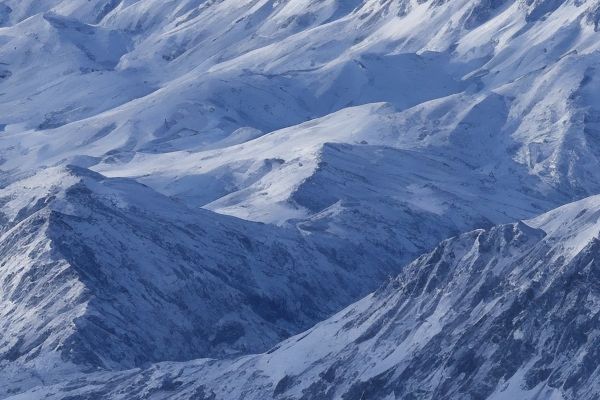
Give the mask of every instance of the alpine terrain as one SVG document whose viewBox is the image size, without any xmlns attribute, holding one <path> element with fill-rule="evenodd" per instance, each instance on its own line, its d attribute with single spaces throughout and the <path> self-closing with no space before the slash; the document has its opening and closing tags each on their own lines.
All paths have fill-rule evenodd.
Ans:
<svg viewBox="0 0 600 400">
<path fill-rule="evenodd" d="M 600 2 L 587 0 L 0 0 L 0 399 L 363 400 L 595 400 L 600 396 Z"/>
</svg>

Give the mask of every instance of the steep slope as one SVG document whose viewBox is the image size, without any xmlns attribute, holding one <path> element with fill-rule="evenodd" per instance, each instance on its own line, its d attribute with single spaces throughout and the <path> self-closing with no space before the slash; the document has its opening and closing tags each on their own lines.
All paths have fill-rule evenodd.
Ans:
<svg viewBox="0 0 600 400">
<path fill-rule="evenodd" d="M 497 170 L 485 166 L 478 168 L 453 156 L 461 150 L 463 144 L 429 149 L 405 150 L 390 144 L 412 139 L 396 127 L 409 124 L 388 104 L 374 104 L 344 110 L 321 119 L 272 133 L 229 148 L 190 154 L 183 152 L 160 155 L 136 155 L 127 169 L 106 163 L 97 168 L 104 173 L 132 176 L 164 193 L 180 199 L 193 208 L 198 206 L 241 218 L 291 227 L 310 234 L 318 242 L 320 237 L 337 237 L 340 241 L 352 243 L 351 249 L 381 262 L 391 258 L 401 265 L 435 246 L 441 240 L 461 232 L 530 217 L 567 201 L 571 198 L 529 175 L 500 150 L 494 152 L 506 158 L 497 161 Z M 495 98 L 486 105 L 488 110 L 502 102 L 501 98 Z M 490 142 L 488 154 L 493 162 L 491 150 L 502 147 Z"/>
<path fill-rule="evenodd" d="M 486 125 L 494 117 L 499 128 L 506 122 L 506 98 L 491 94 L 456 117 L 451 109 L 445 111 L 455 130 L 440 126 L 436 135 L 445 140 L 426 142 L 412 124 L 416 117 L 433 120 L 442 116 L 432 116 L 441 105 L 433 104 L 410 113 L 398 112 L 390 104 L 374 104 L 346 109 L 320 119 L 278 131 L 226 148 L 193 153 L 179 152 L 160 155 L 136 154 L 126 167 L 108 161 L 95 167 L 106 175 L 134 177 L 163 193 L 182 200 L 192 207 L 203 207 L 220 213 L 262 222 L 294 227 L 317 236 L 324 232 L 352 242 L 372 255 L 391 254 L 404 264 L 442 240 L 459 232 L 530 217 L 562 204 L 577 196 L 530 174 L 528 168 L 513 160 L 507 150 L 515 145 L 500 134 L 492 138 L 486 134 Z"/>
<path fill-rule="evenodd" d="M 350 249 L 350 245 L 322 236 L 317 243 L 295 231 L 243 221 L 202 210 L 192 211 L 136 182 L 122 179 L 107 179 L 96 173 L 76 167 L 49 169 L 0 190 L 2 221 L 0 247 L 2 266 L 0 270 L 1 298 L 0 361 L 5 369 L 12 365 L 43 365 L 57 358 L 85 367 L 126 368 L 164 360 L 188 360 L 199 357 L 260 351 L 324 318 L 366 292 L 399 267 L 390 259 L 382 261 Z"/>
<path fill-rule="evenodd" d="M 33 46 L 70 48 L 79 43 L 70 26 L 76 25 L 90 37 L 102 42 L 103 35 L 123 36 L 129 45 L 125 51 L 114 51 L 118 64 L 103 72 L 81 60 L 83 69 L 95 71 L 82 74 L 77 67 L 61 69 L 61 79 L 53 80 L 51 92 L 37 90 L 32 80 L 30 89 L 4 85 L 9 98 L 32 98 L 23 104 L 6 101 L 6 130 L 1 147 L 6 168 L 51 165 L 86 154 L 89 167 L 107 157 L 116 162 L 115 173 L 136 154 L 227 147 L 241 138 L 230 137 L 241 128 L 258 135 L 326 115 L 352 105 L 389 101 L 400 111 L 439 98 L 439 106 L 418 107 L 419 114 L 434 112 L 446 117 L 422 121 L 412 113 L 413 127 L 429 145 L 447 140 L 431 133 L 459 128 L 467 135 L 494 134 L 514 142 L 504 150 L 525 169 L 565 191 L 575 191 L 581 196 L 595 193 L 599 185 L 592 172 L 598 165 L 594 135 L 583 134 L 582 125 L 593 120 L 594 91 L 588 89 L 598 58 L 594 6 L 591 2 L 519 2 L 481 3 L 469 1 L 408 3 L 401 1 L 304 1 L 220 1 L 112 2 L 111 11 L 95 25 L 94 10 L 103 2 L 74 5 L 60 0 L 35 7 L 9 5 L 28 18 L 6 28 L 5 60 L 21 60 L 22 46 L 8 39 L 26 29 L 40 31 Z M 499 94 L 507 101 L 505 121 L 481 115 L 479 132 L 471 132 L 459 117 L 491 94 Z M 50 22 L 51 31 L 64 39 L 55 43 L 40 12 L 46 16 L 61 15 L 70 23 L 61 27 Z M 7 71 L 42 70 L 37 59 L 28 58 Z M 34 130 L 40 126 L 56 128 L 51 134 Z M 49 125 L 31 117 L 50 115 Z M 74 91 L 74 87 L 90 87 L 90 92 Z M 487 149 L 475 148 L 472 152 L 485 153 Z M 415 143 L 401 143 L 413 149 Z M 579 157 L 568 156 L 575 150 Z"/>
<path fill-rule="evenodd" d="M 62 385 L 32 391 L 27 395 L 34 396 L 50 393 L 49 398 L 68 398 L 72 396 L 103 396 L 111 398 L 231 399 L 382 399 L 401 398 L 424 399 L 552 399 L 593 399 L 598 397 L 598 327 L 599 305 L 600 197 L 594 197 L 558 209 L 532 220 L 468 233 L 447 240 L 406 267 L 402 273 L 379 290 L 305 333 L 289 339 L 264 354 L 231 361 L 202 360 L 185 364 L 162 364 L 143 371 L 130 371 L 112 375 L 98 374 Z"/>
<path fill-rule="evenodd" d="M 293 338 L 269 354 L 228 361 L 198 361 L 185 366 L 169 363 L 144 370 L 85 376 L 51 390 L 57 396 L 155 397 L 238 398 L 384 398 L 393 396 L 422 398 L 511 396 L 593 398 L 595 328 L 595 197 L 522 224 L 488 227 L 529 217 L 600 191 L 598 121 L 599 7 L 593 0 L 435 1 L 377 0 L 0 0 L 0 189 L 0 380 L 6 394 L 53 381 L 82 368 L 126 369 L 150 363 L 261 351 L 356 301 L 413 258 L 447 237 L 476 228 L 489 229 L 457 237 L 409 266 L 401 278 L 301 337 Z M 50 393 L 42 391 L 22 395 L 36 398 Z M 495 242 L 501 249 L 482 249 Z"/>
<path fill-rule="evenodd" d="M 327 230 L 344 239 L 354 239 L 358 224 L 371 228 L 399 215 L 369 237 L 391 232 L 382 242 L 401 238 L 402 248 L 413 249 L 401 263 L 455 232 L 522 219 L 600 191 L 598 151 L 595 123 L 596 84 L 593 72 L 598 60 L 593 4 L 585 2 L 425 2 L 414 4 L 402 1 L 196 1 L 68 2 L 6 3 L 14 11 L 3 29 L 6 40 L 0 51 L 18 68 L 7 66 L 12 75 L 2 85 L 6 93 L 0 99 L 4 130 L 0 138 L 0 175 L 4 182 L 44 166 L 76 164 L 112 177 L 131 177 L 190 205 L 259 222 L 303 226 L 309 231 Z M 333 156 L 329 143 L 380 145 L 386 154 L 373 169 L 368 156 L 356 155 L 355 168 L 346 160 Z M 413 154 L 417 165 L 435 159 L 440 173 L 402 174 L 401 168 L 416 168 L 403 160 L 403 154 Z M 45 54 L 52 64 L 42 83 L 25 77 L 42 69 L 40 57 L 24 57 L 23 46 Z M 430 235 L 414 234 L 420 217 L 436 223 L 439 231 Z M 423 193 L 430 197 L 439 218 L 424 210 Z M 371 179 L 383 171 L 390 171 L 390 181 Z M 487 207 L 476 206 L 478 196 L 490 201 Z M 315 195 L 329 192 L 329 184 L 338 189 L 322 199 Z M 458 176 L 451 188 L 442 181 Z M 348 179 L 352 194 L 343 189 Z"/>
</svg>

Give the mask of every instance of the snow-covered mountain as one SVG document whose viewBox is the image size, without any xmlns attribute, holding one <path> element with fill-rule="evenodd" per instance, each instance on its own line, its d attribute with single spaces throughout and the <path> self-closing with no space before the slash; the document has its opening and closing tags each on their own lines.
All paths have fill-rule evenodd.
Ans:
<svg viewBox="0 0 600 400">
<path fill-rule="evenodd" d="M 2 190 L 0 253 L 2 258 L 0 309 L 0 362 L 5 366 L 11 363 L 29 363 L 32 359 L 56 356 L 84 367 L 129 368 L 159 361 L 178 360 L 264 350 L 281 340 L 318 322 L 365 293 L 398 268 L 390 258 L 370 259 L 336 239 L 320 235 L 318 243 L 296 231 L 236 219 L 202 210 L 194 211 L 132 180 L 106 177 L 78 167 L 48 169 Z"/>
<path fill-rule="evenodd" d="M 596 74 L 600 60 L 600 7 L 594 0 L 0 0 L 0 379 L 4 397 L 67 379 L 55 396 L 79 390 L 89 397 L 163 398 L 171 388 L 180 398 L 287 398 L 454 398 L 494 398 L 504 386 L 523 396 L 593 398 L 593 341 L 595 208 L 600 191 L 600 84 Z M 590 287 L 569 286 L 579 271 L 587 271 Z M 564 300 L 592 292 L 577 311 Z M 562 313 L 577 315 L 584 327 L 563 320 Z M 323 320 L 303 339 L 289 338 Z M 350 306 L 400 272 L 386 287 Z M 560 324 L 574 329 L 572 337 L 562 335 Z M 71 380 L 78 372 L 105 371 Z M 407 287 L 429 287 L 409 296 Z M 541 325 L 548 337 L 531 334 Z M 547 346 L 556 352 L 535 358 Z M 508 322 L 516 307 L 523 316 Z M 561 348 L 572 341 L 575 354 Z M 34 399 L 46 390 L 22 395 Z M 251 356 L 274 346 L 273 353 Z M 592 339 L 582 345 L 578 333 Z"/>
<path fill-rule="evenodd" d="M 4 2 L 9 9 L 0 56 L 6 70 L 1 107 L 5 132 L 1 148 L 6 170 L 32 168 L 68 161 L 120 176 L 128 171 L 138 178 L 150 173 L 148 163 L 160 166 L 168 181 L 183 175 L 162 152 L 203 169 L 214 148 L 236 153 L 242 144 L 271 131 L 269 141 L 277 141 L 292 126 L 306 130 L 302 123 L 343 109 L 354 114 L 352 107 L 387 101 L 400 113 L 394 125 L 397 135 L 386 138 L 384 145 L 441 154 L 446 158 L 458 158 L 473 169 L 500 177 L 513 169 L 539 178 L 542 182 L 580 196 L 597 192 L 597 146 L 594 131 L 597 51 L 594 6 L 591 2 L 480 3 L 469 1 L 411 3 L 402 1 L 164 1 L 92 1 Z M 380 126 L 372 121 L 347 122 L 364 126 L 359 139 L 344 131 L 331 132 L 306 146 L 317 149 L 328 141 L 368 141 Z M 211 196 L 201 195 L 194 204 L 200 204 L 246 188 L 235 184 Z M 248 160 L 258 164 L 269 158 L 258 147 Z M 207 173 L 217 167 L 226 168 L 230 159 L 225 158 L 222 165 L 209 164 Z M 311 174 L 308 162 L 301 179 Z M 296 160 L 285 158 L 282 168 Z M 319 151 L 312 151 L 308 158 L 314 160 Z M 272 180 L 281 168 L 274 168 Z M 189 193 L 189 186 L 178 189 Z"/>
<path fill-rule="evenodd" d="M 377 291 L 302 334 L 289 339 L 263 354 L 225 361 L 201 360 L 183 364 L 165 363 L 142 370 L 132 370 L 113 374 L 101 373 L 72 379 L 69 383 L 35 389 L 24 396 L 54 399 L 102 397 L 116 399 L 147 398 L 193 399 L 388 399 L 399 398 L 432 399 L 596 399 L 600 394 L 598 384 L 598 324 L 600 297 L 599 253 L 600 249 L 600 197 L 594 197 L 557 209 L 531 220 L 466 233 L 442 242 L 438 247 L 409 264 L 398 277 L 391 280 Z"/>
<path fill-rule="evenodd" d="M 594 5 L 583 2 L 512 3 L 371 1 L 91 1 L 6 2 L 0 62 L 7 64 L 0 107 L 4 131 L 0 138 L 1 177 L 7 182 L 47 166 L 74 164 L 114 177 L 131 177 L 187 204 L 255 221 L 328 230 L 344 239 L 364 236 L 380 241 L 398 242 L 406 256 L 400 264 L 456 232 L 526 218 L 581 197 L 599 193 L 595 87 L 594 69 L 597 59 Z M 334 156 L 329 143 L 344 143 L 355 147 L 354 155 Z M 434 235 L 424 235 L 412 227 L 417 226 L 442 226 Z M 431 214 L 443 216 L 434 224 L 420 222 Z M 421 177 L 423 159 L 434 166 Z M 380 146 L 385 154 L 372 163 L 376 147 Z M 373 235 L 363 235 L 365 227 L 377 227 Z M 418 166 L 412 166 L 403 154 L 411 154 Z M 373 179 L 384 171 L 386 179 Z"/>
</svg>

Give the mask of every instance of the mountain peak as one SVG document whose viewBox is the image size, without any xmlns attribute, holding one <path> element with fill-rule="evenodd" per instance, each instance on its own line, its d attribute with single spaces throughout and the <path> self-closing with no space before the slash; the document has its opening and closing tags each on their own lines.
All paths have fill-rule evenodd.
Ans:
<svg viewBox="0 0 600 400">
<path fill-rule="evenodd" d="M 599 5 L 590 0 L 5 0 L 0 1 L 0 398 L 99 398 L 392 400 L 398 398 L 419 400 L 598 399 L 597 287 L 600 204 L 600 78 Z"/>
</svg>

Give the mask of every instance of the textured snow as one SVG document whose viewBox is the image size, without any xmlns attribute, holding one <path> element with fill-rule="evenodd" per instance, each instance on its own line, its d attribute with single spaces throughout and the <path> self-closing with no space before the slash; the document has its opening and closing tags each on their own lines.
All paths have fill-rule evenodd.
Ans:
<svg viewBox="0 0 600 400">
<path fill-rule="evenodd" d="M 231 218 L 202 210 L 192 212 L 183 205 L 134 181 L 121 178 L 108 178 L 79 167 L 55 167 L 5 187 L 7 213 L 3 213 L 5 224 L 1 237 L 3 264 L 2 277 L 2 351 L 4 363 L 21 362 L 27 364 L 32 358 L 60 353 L 64 359 L 89 368 L 128 368 L 154 361 L 175 360 L 264 350 L 278 341 L 319 321 L 375 286 L 395 269 L 393 261 L 375 263 L 365 255 L 356 254 L 353 259 L 331 255 L 348 245 L 336 238 L 321 236 L 319 244 L 307 239 L 299 232 Z"/>
<path fill-rule="evenodd" d="M 598 300 L 594 278 L 600 187 L 599 8 L 593 0 L 438 1 L 374 0 L 2 0 L 0 8 L 0 398 L 182 398 L 211 399 L 322 398 L 326 399 L 457 398 L 593 399 L 598 396 L 594 366 Z M 443 253 L 443 264 L 435 264 L 436 251 Z M 390 283 L 368 296 L 388 278 Z M 543 350 L 555 345 L 553 356 Z"/>
<path fill-rule="evenodd" d="M 134 370 L 112 374 L 94 374 L 48 388 L 38 387 L 27 395 L 54 398 L 95 394 L 109 398 L 142 398 L 153 388 L 153 395 L 172 398 L 251 399 L 278 398 L 296 399 L 315 398 L 357 399 L 364 398 L 402 398 L 414 393 L 425 399 L 481 398 L 496 399 L 592 399 L 597 397 L 597 356 L 599 302 L 597 263 L 600 240 L 592 237 L 574 257 L 559 257 L 556 252 L 568 255 L 571 249 L 555 249 L 554 243 L 562 233 L 568 238 L 572 233 L 568 228 L 546 232 L 520 222 L 468 233 L 446 240 L 430 253 L 421 256 L 380 289 L 304 333 L 286 340 L 265 353 L 232 360 L 202 360 L 180 364 L 163 364 L 139 371 Z M 600 210 L 600 199 L 594 198 L 575 203 L 571 207 L 594 206 L 595 211 Z M 556 213 L 555 209 L 537 220 L 550 220 Z"/>
</svg>

